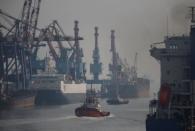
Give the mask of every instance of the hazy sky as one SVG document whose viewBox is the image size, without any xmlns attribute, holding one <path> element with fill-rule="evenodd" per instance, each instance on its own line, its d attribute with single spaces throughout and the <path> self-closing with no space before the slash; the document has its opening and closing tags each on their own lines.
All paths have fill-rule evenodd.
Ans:
<svg viewBox="0 0 195 131">
<path fill-rule="evenodd" d="M 104 73 L 102 76 L 106 76 L 108 73 L 108 64 L 111 60 L 110 47 L 110 29 L 116 29 L 116 46 L 120 56 L 127 59 L 131 66 L 133 63 L 135 53 L 138 52 L 138 75 L 142 76 L 145 75 L 151 79 L 151 83 L 152 89 L 159 89 L 160 73 L 159 63 L 155 59 L 151 57 L 149 51 L 151 43 L 163 41 L 164 37 L 167 33 L 167 17 L 168 19 L 169 34 L 188 34 L 189 26 L 189 9 L 186 7 L 195 5 L 195 1 L 191 0 L 42 0 L 38 25 L 40 28 L 44 27 L 56 19 L 62 26 L 66 34 L 73 35 L 74 20 L 79 20 L 80 35 L 85 39 L 80 43 L 83 48 L 85 57 L 84 60 L 89 68 L 89 63 L 92 61 L 92 52 L 94 48 L 94 26 L 99 26 L 99 44 Z M 7 12 L 13 16 L 18 17 L 21 12 L 24 0 L 0 0 L 0 8 Z M 89 77 L 89 69 L 86 71 Z"/>
</svg>

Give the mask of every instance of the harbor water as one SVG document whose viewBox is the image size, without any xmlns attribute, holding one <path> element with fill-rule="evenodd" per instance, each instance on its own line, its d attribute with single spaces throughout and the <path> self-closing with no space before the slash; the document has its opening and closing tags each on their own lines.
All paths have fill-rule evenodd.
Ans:
<svg viewBox="0 0 195 131">
<path fill-rule="evenodd" d="M 99 101 L 102 106 L 103 110 L 112 112 L 109 117 L 96 118 L 84 117 L 77 118 L 74 114 L 74 109 L 82 104 L 72 104 L 57 106 L 52 106 L 36 107 L 24 109 L 15 109 L 3 111 L 0 112 L 0 131 L 145 131 L 145 122 L 146 116 L 148 112 L 148 107 L 149 99 L 130 99 L 129 104 L 119 105 L 107 105 L 104 99 Z"/>
</svg>

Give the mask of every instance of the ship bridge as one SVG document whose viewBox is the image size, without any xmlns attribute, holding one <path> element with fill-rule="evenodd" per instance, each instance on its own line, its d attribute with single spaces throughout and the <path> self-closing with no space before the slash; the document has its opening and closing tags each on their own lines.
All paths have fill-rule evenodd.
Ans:
<svg viewBox="0 0 195 131">
<path fill-rule="evenodd" d="M 151 46 L 150 52 L 153 57 L 159 60 L 163 57 L 180 56 L 185 56 L 185 57 L 190 55 L 190 40 L 188 36 L 174 36 L 170 37 L 166 37 L 164 41 L 163 42 L 153 43 Z"/>
</svg>

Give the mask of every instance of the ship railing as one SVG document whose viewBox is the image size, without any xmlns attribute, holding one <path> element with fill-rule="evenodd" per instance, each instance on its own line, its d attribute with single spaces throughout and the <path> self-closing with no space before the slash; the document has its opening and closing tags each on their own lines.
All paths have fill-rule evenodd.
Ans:
<svg viewBox="0 0 195 131">
<path fill-rule="evenodd" d="M 151 116 L 155 114 L 157 110 L 158 100 L 154 99 L 150 101 L 149 106 L 149 115 L 151 115 Z"/>
<path fill-rule="evenodd" d="M 185 54 L 190 52 L 190 48 L 185 47 L 187 48 L 182 48 L 175 45 L 168 45 L 164 42 L 160 42 L 158 43 L 154 43 L 150 45 L 150 49 L 151 47 L 150 51 L 152 51 L 159 50 L 160 52 L 160 53 L 164 54 L 168 53 L 171 54 L 169 53 L 173 54 L 177 53 L 181 54 Z"/>
<path fill-rule="evenodd" d="M 151 49 L 157 48 L 160 49 L 167 47 L 166 46 L 164 42 L 159 42 L 157 43 L 153 43 L 150 45 Z"/>
<path fill-rule="evenodd" d="M 165 56 L 167 55 L 168 56 L 185 56 L 190 55 L 190 50 L 181 49 L 177 49 L 163 48 L 153 48 L 149 51 L 153 54 L 155 54 L 153 53 Z"/>
</svg>

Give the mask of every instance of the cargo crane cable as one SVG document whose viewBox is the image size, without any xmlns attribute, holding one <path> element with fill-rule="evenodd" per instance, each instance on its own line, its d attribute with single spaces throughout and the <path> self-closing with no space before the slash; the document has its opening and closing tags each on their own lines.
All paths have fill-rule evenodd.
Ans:
<svg viewBox="0 0 195 131">
<path fill-rule="evenodd" d="M 50 49 L 52 56 L 57 63 L 59 57 L 58 56 L 56 52 L 51 43 L 51 38 L 52 34 L 50 30 L 49 29 L 47 33 L 47 37 L 48 41 L 47 39 L 48 46 Z"/>
<path fill-rule="evenodd" d="M 47 42 L 51 52 L 52 56 L 56 62 L 58 61 L 59 57 L 55 51 L 55 50 L 52 45 L 51 42 L 53 39 L 54 41 L 54 37 L 57 36 L 59 37 L 60 36 L 59 31 L 59 29 L 60 27 L 57 28 L 56 25 L 58 26 L 59 24 L 58 25 L 54 22 L 50 23 L 44 30 L 43 28 L 38 38 L 38 40 L 36 44 L 34 45 L 36 45 L 41 41 L 45 39 L 47 39 Z M 64 48 L 62 45 L 61 40 L 57 40 L 58 43 L 60 47 L 60 49 Z M 39 48 L 35 49 L 34 54 L 35 55 L 37 53 L 38 49 Z"/>
<path fill-rule="evenodd" d="M 38 19 L 40 10 L 41 0 L 34 0 L 34 6 L 31 13 L 30 24 L 30 25 L 34 25 L 32 26 L 37 27 Z M 36 33 L 36 29 L 34 28 L 30 31 L 32 31 L 33 39 L 35 38 Z"/>
<path fill-rule="evenodd" d="M 59 40 L 57 42 L 59 46 L 59 50 L 61 55 L 63 54 L 64 50 L 70 51 L 74 49 L 72 47 L 70 48 L 66 48 L 64 47 L 62 42 Z M 59 30 L 57 30 L 57 29 L 54 25 L 53 27 L 54 31 L 57 36 L 60 37 Z M 66 59 L 69 59 L 71 55 L 70 55 L 66 57 L 68 58 Z M 59 56 L 58 59 L 60 59 Z M 60 55 L 60 57 L 61 57 L 61 56 Z"/>
<path fill-rule="evenodd" d="M 1 18 L 6 21 L 6 22 L 10 27 L 14 26 L 14 23 L 9 19 L 7 17 L 3 15 L 1 15 Z"/>
<path fill-rule="evenodd" d="M 45 39 L 46 34 L 47 30 L 43 29 L 42 28 L 42 32 L 41 30 L 38 38 L 38 39 L 35 44 L 36 45 L 31 46 L 36 48 L 34 50 L 34 52 L 32 48 L 32 53 L 35 58 L 36 58 L 37 54 L 39 48 L 37 48 L 41 45 L 39 43 Z"/>
<path fill-rule="evenodd" d="M 64 48 L 61 41 L 59 40 L 57 41 L 59 46 L 60 50 L 63 48 Z M 60 37 L 60 35 L 58 31 L 54 26 L 53 29 L 55 32 L 56 36 Z"/>
<path fill-rule="evenodd" d="M 47 36 L 46 36 L 48 40 L 47 39 L 48 46 L 50 50 L 51 54 L 55 61 L 56 62 L 58 62 L 59 58 L 59 57 L 56 52 L 54 48 L 51 43 L 51 41 L 52 35 L 54 37 L 53 33 L 54 29 L 52 25 L 52 23 L 50 24 L 49 25 L 46 30 L 47 30 Z"/>
<path fill-rule="evenodd" d="M 30 17 L 32 2 L 32 0 L 25 0 L 22 11 L 21 20 L 29 24 L 21 24 L 20 22 L 19 27 L 19 32 L 22 36 L 22 38 L 27 40 L 28 41 L 29 40 L 29 36 L 27 36 L 29 32 L 30 28 L 29 23 L 30 25 Z M 29 44 L 28 42 L 27 44 Z"/>
<path fill-rule="evenodd" d="M 0 28 L 3 28 L 8 31 L 11 30 L 5 26 L 4 25 L 0 23 Z M 13 33 L 13 32 L 12 31 L 12 33 Z"/>
<path fill-rule="evenodd" d="M 40 31 L 42 30 L 38 28 L 33 26 L 26 22 L 14 17 L 3 11 L 2 10 L 1 8 L 0 10 L 0 14 L 9 18 L 13 20 L 15 24 L 12 26 L 5 36 L 8 36 L 10 32 L 14 33 L 11 31 L 15 28 L 17 28 L 17 25 L 20 23 L 24 24 L 28 24 L 30 26 L 28 27 L 34 28 L 39 31 Z M 19 39 L 21 38 L 16 38 Z M 15 31 L 15 33 L 16 33 L 16 32 Z"/>
<path fill-rule="evenodd" d="M 52 45 L 51 42 L 53 38 L 52 37 L 53 35 L 49 29 L 50 25 L 48 26 L 44 29 L 41 29 L 38 39 L 35 45 L 34 46 L 36 47 L 32 53 L 34 57 L 36 57 L 38 50 L 39 43 L 44 40 L 46 40 L 48 44 L 48 48 L 49 47 L 51 52 L 54 59 L 57 60 L 58 58 L 58 56 L 56 52 L 55 51 L 55 50 Z"/>
<path fill-rule="evenodd" d="M 35 27 L 37 27 L 38 19 L 40 8 L 41 0 L 34 0 L 34 6 L 31 13 L 30 24 L 31 25 Z M 33 45 L 33 42 L 32 42 L 35 38 L 36 32 L 36 28 L 31 28 L 30 32 L 31 31 L 30 35 L 31 34 L 32 34 L 32 38 L 31 41 Z M 36 42 L 35 45 L 35 51 L 34 55 L 37 55 L 39 44 L 39 42 Z M 32 45 L 31 50 L 33 47 Z"/>
<path fill-rule="evenodd" d="M 74 45 L 73 47 L 71 42 L 70 44 L 70 42 L 73 38 L 70 37 L 65 34 L 63 30 L 59 24 L 57 20 L 55 20 L 47 26 L 48 29 L 52 29 L 51 33 L 52 32 L 53 34 L 54 30 L 56 34 L 59 38 L 60 37 L 60 33 L 59 32 L 63 33 L 62 34 L 62 36 L 61 36 L 63 39 L 63 41 L 67 41 L 69 45 L 71 48 L 72 49 L 74 49 Z M 84 38 L 79 38 L 79 40 L 82 40 Z M 60 39 L 59 41 L 61 41 Z"/>
<path fill-rule="evenodd" d="M 3 10 L 2 12 L 2 9 L 0 9 L 0 14 L 5 16 L 15 21 L 15 22 L 19 22 L 23 24 L 26 24 L 32 28 L 34 28 L 39 31 L 41 31 L 41 29 L 37 27 L 35 27 L 26 22 L 21 20 L 21 19 L 16 18 L 12 16 L 7 13 L 6 14 Z"/>
<path fill-rule="evenodd" d="M 55 30 L 56 28 L 56 34 L 60 35 L 59 32 L 63 33 L 62 34 L 62 37 L 67 38 L 69 38 L 70 40 L 67 39 L 66 41 L 67 41 L 70 47 L 70 50 L 73 50 L 72 54 L 71 52 L 70 55 L 68 57 L 70 61 L 72 61 L 74 64 L 74 58 L 76 57 L 77 51 L 76 44 L 72 45 L 73 44 L 69 41 L 72 39 L 70 38 L 65 34 L 63 30 L 56 19 L 55 21 L 54 19 L 53 24 Z M 58 42 L 60 47 L 60 49 L 64 48 L 61 43 L 62 42 Z M 78 40 L 82 40 L 84 38 L 80 38 L 79 36 Z M 57 32 L 57 29 L 55 25 L 57 25 L 57 26 L 59 30 Z"/>
<path fill-rule="evenodd" d="M 52 21 L 59 27 L 59 29 L 64 37 L 68 37 L 67 36 L 64 32 L 60 25 L 59 24 L 57 20 Z M 73 48 L 73 47 L 71 43 L 69 43 L 71 42 L 67 40 L 68 43 L 71 48 L 72 50 Z"/>
</svg>

